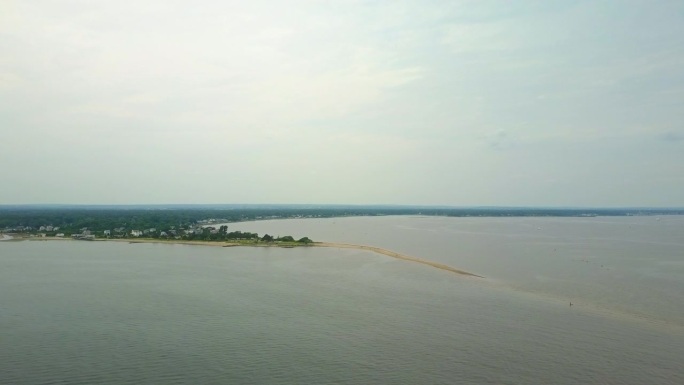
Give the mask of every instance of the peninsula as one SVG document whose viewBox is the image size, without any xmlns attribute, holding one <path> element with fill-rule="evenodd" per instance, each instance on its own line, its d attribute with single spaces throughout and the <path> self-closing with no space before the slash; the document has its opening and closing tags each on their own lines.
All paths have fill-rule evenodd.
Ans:
<svg viewBox="0 0 684 385">
<path fill-rule="evenodd" d="M 202 246 L 225 247 L 278 247 L 282 248 L 311 247 L 341 248 L 367 251 L 405 261 L 421 264 L 456 274 L 481 278 L 485 277 L 453 267 L 448 265 L 420 258 L 373 246 L 342 243 L 324 242 L 315 242 L 306 237 L 296 241 L 290 236 L 275 238 L 271 241 L 266 242 L 262 241 L 258 238 L 249 240 L 241 239 L 242 240 L 224 241 L 172 239 L 146 238 L 129 239 L 121 238 L 85 238 L 79 237 L 69 238 L 49 236 L 31 236 L 14 234 L 13 237 L 4 240 L 9 241 L 59 241 L 88 240 L 98 242 L 106 241 L 117 242 L 126 242 L 130 244 L 150 243 L 163 244 L 176 244 Z"/>
</svg>

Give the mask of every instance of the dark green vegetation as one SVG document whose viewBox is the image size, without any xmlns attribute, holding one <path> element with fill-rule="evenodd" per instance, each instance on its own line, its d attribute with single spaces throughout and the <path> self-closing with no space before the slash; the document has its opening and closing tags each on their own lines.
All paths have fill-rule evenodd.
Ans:
<svg viewBox="0 0 684 385">
<path fill-rule="evenodd" d="M 180 236 L 181 239 L 188 240 L 213 241 L 235 242 L 244 244 L 251 243 L 308 244 L 313 242 L 307 237 L 296 240 L 291 236 L 276 237 L 266 234 L 261 237 L 256 233 L 236 231 L 229 232 L 227 225 L 223 225 L 218 228 L 209 226 L 187 230 L 180 230 L 170 229 L 163 231 L 166 235 L 162 237 L 161 232 L 150 232 L 142 235 L 151 238 L 167 238 Z"/>
<path fill-rule="evenodd" d="M 290 236 L 275 237 L 267 234 L 261 237 L 256 233 L 233 231 L 228 231 L 228 226 L 218 224 L 251 220 L 296 217 L 288 213 L 284 217 L 282 212 L 255 210 L 180 209 L 131 209 L 68 207 L 0 207 L 0 232 L 26 234 L 44 234 L 48 236 L 66 236 L 79 235 L 100 238 L 132 238 L 177 239 L 193 241 L 220 241 L 242 243 L 271 243 L 301 245 L 314 242 L 306 236 L 297 240 Z"/>
<path fill-rule="evenodd" d="M 284 218 L 317 218 L 355 216 L 402 215 L 461 216 L 606 216 L 684 214 L 684 209 L 573 209 L 551 208 L 467 208 L 407 206 L 353 206 L 273 205 L 212 205 L 120 206 L 0 206 L 0 232 L 44 233 L 49 236 L 59 234 L 67 236 L 89 232 L 98 237 L 131 237 L 133 230 L 140 230 L 139 237 L 154 238 L 170 238 L 196 240 L 248 240 L 268 242 L 312 242 L 307 237 L 297 241 L 291 237 L 275 238 L 267 234 L 262 237 L 254 233 L 229 232 L 226 225 L 215 229 L 212 224 Z"/>
</svg>

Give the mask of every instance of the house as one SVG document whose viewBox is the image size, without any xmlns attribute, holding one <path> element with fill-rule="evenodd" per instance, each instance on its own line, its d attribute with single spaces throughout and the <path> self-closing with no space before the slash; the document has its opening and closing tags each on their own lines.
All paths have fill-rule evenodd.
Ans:
<svg viewBox="0 0 684 385">
<path fill-rule="evenodd" d="M 55 237 L 59 237 L 62 238 L 66 235 L 63 233 L 59 233 L 55 235 Z"/>
<path fill-rule="evenodd" d="M 135 237 L 138 237 L 143 235 L 142 231 L 138 230 L 131 230 L 131 235 Z"/>
<path fill-rule="evenodd" d="M 95 236 L 90 234 L 86 234 L 80 233 L 82 234 L 72 234 L 72 238 L 74 239 L 81 240 L 94 240 L 95 238 Z"/>
<path fill-rule="evenodd" d="M 160 236 L 162 237 L 166 237 L 168 236 L 167 232 L 163 231 L 161 231 Z"/>
<path fill-rule="evenodd" d="M 111 230 L 104 230 L 104 236 L 111 236 Z"/>
</svg>

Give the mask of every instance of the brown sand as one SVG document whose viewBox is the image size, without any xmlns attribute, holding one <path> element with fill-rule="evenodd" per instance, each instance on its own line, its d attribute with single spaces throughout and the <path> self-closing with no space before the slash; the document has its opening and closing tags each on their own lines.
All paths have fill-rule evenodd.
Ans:
<svg viewBox="0 0 684 385">
<path fill-rule="evenodd" d="M 458 274 L 484 278 L 484 277 L 443 264 L 414 257 L 402 254 L 389 250 L 371 246 L 360 245 L 339 243 L 333 243 L 317 242 L 312 245 L 322 247 L 347 248 L 370 251 L 402 260 L 418 263 L 426 265 Z"/>
</svg>

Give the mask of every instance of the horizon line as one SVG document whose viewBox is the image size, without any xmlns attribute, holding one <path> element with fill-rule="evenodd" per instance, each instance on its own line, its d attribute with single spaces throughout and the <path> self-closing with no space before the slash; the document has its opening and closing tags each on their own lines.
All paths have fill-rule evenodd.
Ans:
<svg viewBox="0 0 684 385">
<path fill-rule="evenodd" d="M 230 207 L 257 207 L 261 206 L 276 207 L 347 207 L 370 208 L 374 207 L 397 208 L 460 209 L 538 209 L 583 210 L 642 210 L 646 209 L 675 210 L 684 210 L 684 206 L 649 206 L 645 205 L 635 206 L 576 206 L 554 205 L 462 205 L 436 204 L 397 204 L 377 203 L 373 204 L 331 203 L 14 203 L 10 204 L 0 204 L 0 208 L 23 207 L 72 207 L 76 208 L 83 207 L 165 207 L 178 206 L 215 207 L 219 206 Z"/>
</svg>

